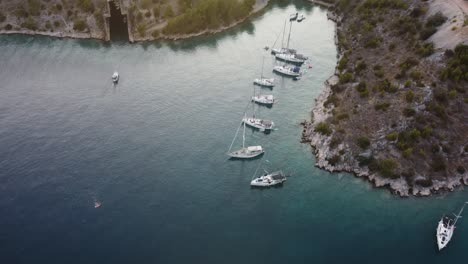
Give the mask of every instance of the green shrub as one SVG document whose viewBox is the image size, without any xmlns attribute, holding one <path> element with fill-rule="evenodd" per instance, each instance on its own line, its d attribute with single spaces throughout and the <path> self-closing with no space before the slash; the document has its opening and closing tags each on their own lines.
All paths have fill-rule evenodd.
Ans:
<svg viewBox="0 0 468 264">
<path fill-rule="evenodd" d="M 407 158 L 411 156 L 413 152 L 413 148 L 407 148 L 407 149 L 403 151 L 403 157 Z"/>
<path fill-rule="evenodd" d="M 73 28 L 78 31 L 84 31 L 87 27 L 87 25 L 85 21 L 78 19 L 74 21 L 74 25 Z"/>
<path fill-rule="evenodd" d="M 429 27 L 437 27 L 443 24 L 448 19 L 440 12 L 437 13 L 429 17 L 426 23 L 426 26 Z"/>
<path fill-rule="evenodd" d="M 404 116 L 409 117 L 411 117 L 415 115 L 416 113 L 416 111 L 414 109 L 410 108 L 405 108 L 403 111 Z"/>
<path fill-rule="evenodd" d="M 329 135 L 333 132 L 332 131 L 329 127 L 327 123 L 323 122 L 320 123 L 315 126 L 315 127 L 314 131 L 323 135 Z"/>
<path fill-rule="evenodd" d="M 37 25 L 33 18 L 32 17 L 28 17 L 21 25 L 21 27 L 31 30 L 37 30 Z"/>
<path fill-rule="evenodd" d="M 383 103 L 378 103 L 374 106 L 375 110 L 378 110 L 385 111 L 389 108 L 391 104 L 388 102 L 381 102 Z"/>
<path fill-rule="evenodd" d="M 153 35 L 151 36 L 155 39 L 158 38 L 160 34 L 159 30 L 154 30 L 151 35 Z"/>
<path fill-rule="evenodd" d="M 357 138 L 356 142 L 359 147 L 363 149 L 365 149 L 369 147 L 370 145 L 370 141 L 367 137 L 363 136 L 362 136 L 358 138 Z"/>
<path fill-rule="evenodd" d="M 383 177 L 390 178 L 395 178 L 398 176 L 396 175 L 395 174 L 395 169 L 397 168 L 398 164 L 392 159 L 385 159 L 378 162 L 378 169 L 380 173 Z"/>
<path fill-rule="evenodd" d="M 359 93 L 361 97 L 367 97 L 369 93 L 369 92 L 367 88 L 366 82 L 362 81 L 364 82 L 360 82 L 356 87 L 356 89 Z"/>
<path fill-rule="evenodd" d="M 395 131 L 390 133 L 386 136 L 387 140 L 391 141 L 395 141 L 398 137 L 398 132 Z"/>
<path fill-rule="evenodd" d="M 349 72 L 345 72 L 347 73 L 340 74 L 339 79 L 340 83 L 343 83 L 341 84 L 347 83 L 351 81 L 353 77 L 353 74 Z"/>
<path fill-rule="evenodd" d="M 406 102 L 411 103 L 412 103 L 414 99 L 414 95 L 413 91 L 409 90 L 411 91 L 406 91 L 405 96 Z"/>
</svg>

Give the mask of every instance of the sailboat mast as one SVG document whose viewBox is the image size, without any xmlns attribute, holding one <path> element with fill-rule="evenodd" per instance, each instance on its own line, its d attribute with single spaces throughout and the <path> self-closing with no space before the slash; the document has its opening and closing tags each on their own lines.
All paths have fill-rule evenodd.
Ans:
<svg viewBox="0 0 468 264">
<path fill-rule="evenodd" d="M 290 21 L 290 28 L 288 38 L 287 47 L 289 50 L 289 45 L 291 33 L 292 25 L 292 21 Z"/>
<path fill-rule="evenodd" d="M 455 218 L 454 224 L 454 226 L 460 217 L 461 219 L 461 215 L 464 209 L 464 208 L 468 202 L 465 202 L 465 203 L 458 214 L 457 216 L 456 214 L 456 220 Z"/>
<path fill-rule="evenodd" d="M 284 27 L 282 35 L 282 45 L 281 43 L 282 47 L 280 48 L 284 48 L 284 39 L 286 27 L 286 21 L 288 20 L 285 20 L 284 25 Z"/>
<path fill-rule="evenodd" d="M 244 121 L 243 130 L 243 141 L 242 148 L 245 148 L 245 130 L 246 126 Z"/>
<path fill-rule="evenodd" d="M 263 73 L 264 65 L 264 61 L 265 57 L 263 55 L 262 57 L 262 62 L 261 75 L 261 79 L 263 79 Z"/>
</svg>

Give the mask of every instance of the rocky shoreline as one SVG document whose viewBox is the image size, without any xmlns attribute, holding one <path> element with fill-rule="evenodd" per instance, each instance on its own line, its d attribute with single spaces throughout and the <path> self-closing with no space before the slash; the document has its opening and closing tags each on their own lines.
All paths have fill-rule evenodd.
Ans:
<svg viewBox="0 0 468 264">
<path fill-rule="evenodd" d="M 318 125 L 333 117 L 334 105 L 330 106 L 325 106 L 327 101 L 332 95 L 332 86 L 339 84 L 339 77 L 342 73 L 338 68 L 339 63 L 346 52 L 339 46 L 338 39 L 338 34 L 342 26 L 341 24 L 342 18 L 333 11 L 329 11 L 328 18 L 336 22 L 335 40 L 340 52 L 335 72 L 324 84 L 323 90 L 315 100 L 315 104 L 311 112 L 311 122 L 304 121 L 300 124 L 304 125 L 301 142 L 310 144 L 315 155 L 316 162 L 315 166 L 324 170 L 331 172 L 346 172 L 351 173 L 358 177 L 366 178 L 373 186 L 387 188 L 393 193 L 401 197 L 416 196 L 427 196 L 444 191 L 452 191 L 457 187 L 463 185 L 468 185 L 468 173 L 448 177 L 442 180 L 434 179 L 431 186 L 425 187 L 418 185 L 414 185 L 410 186 L 405 178 L 401 176 L 396 178 L 386 178 L 369 170 L 368 166 L 361 166 L 355 155 L 349 152 L 350 148 L 347 142 L 342 142 L 336 146 L 331 147 L 333 138 L 336 131 L 329 133 L 321 133 L 315 129 Z M 372 149 L 377 147 L 373 147 L 358 154 L 357 157 L 361 157 L 368 158 L 372 156 Z M 416 180 L 420 177 L 422 179 L 426 178 L 422 176 L 415 176 Z"/>
</svg>

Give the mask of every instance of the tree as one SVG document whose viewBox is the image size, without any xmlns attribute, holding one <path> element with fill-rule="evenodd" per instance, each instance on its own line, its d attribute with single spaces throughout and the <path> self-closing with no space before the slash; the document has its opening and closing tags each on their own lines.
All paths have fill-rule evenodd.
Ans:
<svg viewBox="0 0 468 264">
<path fill-rule="evenodd" d="M 167 6 L 164 14 L 165 18 L 170 18 L 174 16 L 174 13 L 171 5 L 170 4 L 168 5 Z"/>
</svg>

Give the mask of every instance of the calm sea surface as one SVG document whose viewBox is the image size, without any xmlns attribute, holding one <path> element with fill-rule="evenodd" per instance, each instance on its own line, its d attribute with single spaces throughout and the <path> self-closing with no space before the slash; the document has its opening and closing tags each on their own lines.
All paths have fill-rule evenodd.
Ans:
<svg viewBox="0 0 468 264">
<path fill-rule="evenodd" d="M 468 220 L 462 218 L 450 246 L 441 253 L 436 252 L 435 233 L 437 222 L 443 213 L 455 211 L 468 196 L 462 188 L 452 193 L 424 199 L 399 199 L 384 189 L 374 189 L 365 181 L 347 174 L 330 174 L 314 167 L 314 158 L 308 145 L 299 143 L 302 128 L 297 123 L 307 118 L 324 81 L 333 73 L 337 52 L 334 43 L 334 24 L 327 20 L 325 10 L 306 5 L 274 6 L 253 20 L 219 35 L 167 43 L 160 42 L 137 44 L 115 43 L 107 45 L 96 41 L 69 40 L 24 36 L 0 36 L 0 263 L 338 263 L 446 263 L 450 261 L 465 262 L 468 243 Z M 305 21 L 293 27 L 291 45 L 312 58 L 313 67 L 299 82 L 277 76 L 278 84 L 271 92 L 280 100 L 273 108 L 259 108 L 257 115 L 274 120 L 278 129 L 268 135 L 248 129 L 246 135 L 247 145 L 261 144 L 266 150 L 264 158 L 252 161 L 231 161 L 225 156 L 253 90 L 252 80 L 260 75 L 264 46 L 271 46 L 282 29 L 284 19 L 297 8 L 308 17 Z M 283 169 L 293 173 L 283 187 L 265 190 L 251 189 L 248 184 L 260 162 L 268 169 Z M 273 56 L 265 55 L 265 74 L 272 77 Z M 117 87 L 111 86 L 110 77 L 114 70 L 121 72 L 121 80 Z M 103 203 L 99 209 L 94 208 L 95 199 Z M 239 137 L 234 147 L 241 147 Z"/>
</svg>

